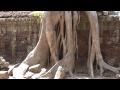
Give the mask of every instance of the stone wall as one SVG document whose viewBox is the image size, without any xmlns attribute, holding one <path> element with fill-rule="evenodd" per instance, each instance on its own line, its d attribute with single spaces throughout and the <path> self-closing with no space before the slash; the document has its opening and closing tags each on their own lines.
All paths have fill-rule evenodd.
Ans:
<svg viewBox="0 0 120 90">
<path fill-rule="evenodd" d="M 2 56 L 8 61 L 11 63 L 15 63 L 23 61 L 29 52 L 34 48 L 37 43 L 39 35 L 39 28 L 40 28 L 39 24 L 36 19 L 32 19 L 27 17 L 23 18 L 19 18 L 21 17 L 15 19 L 13 18 L 0 18 L 0 56 Z M 120 50 L 120 22 L 118 17 L 99 16 L 100 32 L 100 34 L 101 48 L 104 60 L 111 65 L 119 66 L 120 62 L 120 54 L 119 56 Z M 86 14 L 85 16 L 84 13 L 81 16 L 81 21 L 78 30 L 78 40 L 79 54 L 79 58 L 78 65 L 82 63 L 82 64 L 84 63 L 86 64 L 88 50 L 88 41 L 89 27 L 89 23 L 86 17 Z"/>
<path fill-rule="evenodd" d="M 0 18 L 0 56 L 2 56 L 7 60 L 5 61 L 9 61 L 11 63 L 17 63 L 22 61 L 27 56 L 27 52 L 28 54 L 35 46 L 38 40 L 39 28 L 40 26 L 36 19 L 29 18 L 25 17 L 26 18 Z"/>
<path fill-rule="evenodd" d="M 99 16 L 100 33 L 100 37 L 101 49 L 102 54 L 105 62 L 109 64 L 109 65 L 116 66 L 116 67 L 120 66 L 120 22 L 118 17 L 101 16 Z M 89 28 L 89 23 L 86 15 L 83 13 L 81 16 L 81 21 L 77 32 L 78 34 L 78 43 L 79 59 L 76 64 L 76 66 L 83 66 L 87 66 L 86 63 L 88 55 L 88 44 Z M 79 70 L 81 69 L 80 67 Z M 84 67 L 86 68 L 88 67 Z"/>
</svg>

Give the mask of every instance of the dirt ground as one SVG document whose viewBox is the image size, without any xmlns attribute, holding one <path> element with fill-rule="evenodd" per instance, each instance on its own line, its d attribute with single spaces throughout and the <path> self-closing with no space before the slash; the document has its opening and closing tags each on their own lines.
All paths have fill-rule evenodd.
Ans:
<svg viewBox="0 0 120 90">
<path fill-rule="evenodd" d="M 119 79 L 120 77 L 116 76 L 120 74 L 116 74 L 111 71 L 107 70 L 104 71 L 103 76 L 100 76 L 99 71 L 95 69 L 94 70 L 94 75 L 95 77 L 94 78 L 90 77 L 90 74 L 89 76 L 87 68 L 84 63 L 82 67 L 82 64 L 81 66 L 77 66 L 75 72 L 74 71 L 74 75 L 72 78 L 68 73 L 65 78 L 66 79 Z"/>
<path fill-rule="evenodd" d="M 116 75 L 110 72 L 106 72 L 102 75 L 104 76 L 97 75 L 96 74 L 94 78 L 91 78 L 89 74 L 81 73 L 74 74 L 74 76 L 72 77 L 69 75 L 67 75 L 65 79 L 120 79 L 116 77 Z"/>
<path fill-rule="evenodd" d="M 65 79 L 118 79 L 115 74 L 114 76 L 113 73 L 109 72 L 107 72 L 103 74 L 105 75 L 101 77 L 100 75 L 97 75 L 93 78 L 91 78 L 88 74 L 82 73 L 73 74 L 75 75 L 72 77 L 69 75 L 67 75 Z"/>
</svg>

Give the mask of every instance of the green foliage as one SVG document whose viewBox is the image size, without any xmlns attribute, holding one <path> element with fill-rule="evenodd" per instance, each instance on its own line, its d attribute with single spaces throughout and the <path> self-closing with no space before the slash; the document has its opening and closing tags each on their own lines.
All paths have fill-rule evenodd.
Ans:
<svg viewBox="0 0 120 90">
<path fill-rule="evenodd" d="M 42 16 L 44 11 L 35 11 L 29 14 L 36 17 L 38 17 L 38 20 L 41 21 L 42 20 Z"/>
</svg>

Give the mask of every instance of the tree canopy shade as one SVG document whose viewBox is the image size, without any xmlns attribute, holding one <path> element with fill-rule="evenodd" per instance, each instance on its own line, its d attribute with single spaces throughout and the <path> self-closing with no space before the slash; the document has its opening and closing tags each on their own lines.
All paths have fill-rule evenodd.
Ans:
<svg viewBox="0 0 120 90">
<path fill-rule="evenodd" d="M 69 75 L 74 76 L 75 62 L 78 58 L 78 54 L 77 35 L 77 30 L 78 24 L 80 21 L 80 11 L 44 11 L 41 15 L 41 12 L 35 12 L 30 15 L 42 17 L 41 22 L 42 26 L 41 27 L 41 32 L 38 43 L 37 44 L 35 48 L 29 53 L 25 59 L 18 67 L 13 69 L 13 77 L 18 78 L 24 78 L 25 73 L 28 71 L 29 67 L 34 65 L 36 64 L 40 64 L 41 68 L 45 68 L 48 70 L 43 74 L 41 74 L 41 71 L 36 78 L 40 79 L 41 78 L 45 78 L 49 79 L 54 78 L 60 79 L 65 77 L 66 74 L 71 74 Z M 104 69 L 108 69 L 116 73 L 119 73 L 120 68 L 113 67 L 105 63 L 102 56 L 100 47 L 99 30 L 99 26 L 97 12 L 95 11 L 85 11 L 85 12 L 87 15 L 89 22 L 90 26 L 89 35 L 89 41 L 88 54 L 88 58 L 87 63 L 88 71 L 91 77 L 94 77 L 93 63 L 96 61 L 97 62 L 96 64 L 98 67 L 100 75 L 102 76 Z"/>
</svg>

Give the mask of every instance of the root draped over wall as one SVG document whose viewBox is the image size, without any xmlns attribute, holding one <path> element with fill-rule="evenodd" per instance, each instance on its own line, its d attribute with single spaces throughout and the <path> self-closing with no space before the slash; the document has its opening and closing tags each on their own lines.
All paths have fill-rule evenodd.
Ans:
<svg viewBox="0 0 120 90">
<path fill-rule="evenodd" d="M 25 59 L 17 68 L 13 69 L 13 77 L 18 78 L 23 78 L 29 67 L 31 66 L 39 63 L 41 66 L 42 67 L 46 68 L 46 64 L 44 63 L 48 62 L 49 59 L 51 63 L 52 62 L 54 61 L 54 62 L 52 66 L 45 74 L 39 76 L 38 78 L 50 78 L 48 79 L 54 78 L 56 71 L 57 73 L 57 68 L 61 65 L 67 75 L 68 72 L 72 77 L 73 75 L 73 69 L 75 69 L 75 60 L 77 60 L 78 54 L 77 39 L 77 31 L 78 24 L 80 20 L 80 12 L 76 11 L 45 11 L 42 19 L 42 23 L 41 32 L 38 43 L 37 44 L 33 50 L 29 53 Z M 87 63 L 88 71 L 91 77 L 94 77 L 94 73 L 93 64 L 95 60 L 97 62 L 96 65 L 99 66 L 99 72 L 102 77 L 102 75 L 104 71 L 104 69 L 107 69 L 112 71 L 115 73 L 119 73 L 120 68 L 113 67 L 106 63 L 105 62 L 101 53 L 100 42 L 100 32 L 99 27 L 98 16 L 96 11 L 85 11 L 86 14 L 88 18 L 90 26 L 89 39 L 88 54 L 88 58 Z M 59 54 L 60 52 L 63 56 L 63 57 L 60 61 Z M 59 28 L 55 28 L 56 25 L 59 25 L 60 22 L 60 24 Z M 49 56 L 49 51 L 50 49 L 50 55 L 52 56 L 48 57 L 47 58 L 47 54 Z M 66 47 L 59 48 L 61 47 L 61 45 Z M 59 38 L 60 39 L 63 38 L 60 42 Z M 65 51 L 65 54 L 62 52 Z M 65 43 L 62 42 L 65 41 Z M 59 51 L 57 50 L 60 49 Z M 63 51 L 60 50 L 62 49 Z M 58 32 L 58 36 L 57 34 Z"/>
<path fill-rule="evenodd" d="M 72 15 L 67 17 L 67 18 L 63 18 L 64 20 L 63 21 L 60 19 L 59 18 L 61 18 L 61 17 L 59 17 L 59 14 L 57 18 L 58 18 L 53 21 L 56 24 L 56 27 L 57 29 L 56 29 L 57 31 L 56 31 L 57 33 L 54 32 L 54 31 L 50 31 L 51 29 L 53 29 L 54 26 L 53 27 L 49 27 L 46 30 L 49 30 L 47 32 L 41 31 L 44 34 L 45 33 L 47 36 L 46 39 L 50 40 L 48 43 L 49 48 L 50 47 L 50 52 L 47 52 L 52 54 L 49 57 L 50 58 L 50 62 L 51 62 L 51 60 L 54 60 L 54 61 L 56 63 L 56 62 L 59 62 L 60 57 L 62 59 L 65 56 L 65 54 L 69 52 L 69 54 L 67 54 L 69 56 L 69 54 L 72 54 L 70 52 L 73 51 L 73 55 L 76 54 L 76 51 L 78 51 L 77 46 L 76 46 L 77 44 L 76 43 L 73 43 L 73 46 L 69 46 L 70 43 L 71 41 L 74 41 L 72 40 L 73 38 L 75 41 L 77 40 L 76 37 L 72 37 L 73 36 L 77 35 L 76 32 L 74 32 L 75 31 L 74 29 L 75 29 L 76 27 L 74 27 L 74 25 L 77 25 L 75 23 L 77 23 L 75 19 L 72 19 L 75 20 L 75 21 L 72 21 L 74 24 L 72 25 L 71 23 L 67 24 L 70 25 L 70 26 L 67 26 L 66 22 L 63 22 L 65 20 L 67 21 L 67 20 L 70 20 L 70 23 L 71 21 L 70 18 L 68 18 L 68 17 L 71 17 L 73 14 L 75 15 L 74 13 L 76 13 L 76 12 L 72 12 L 72 14 L 69 14 L 69 12 L 68 13 L 69 15 Z M 16 40 L 16 37 L 14 33 L 12 33 L 14 38 L 13 40 L 14 42 Z M 67 28 L 69 28 L 68 30 L 71 30 L 72 28 L 73 32 L 70 34 L 70 31 L 69 32 L 67 32 Z M 12 53 L 12 56 L 16 56 L 14 54 L 15 53 L 15 50 L 14 49 L 12 50 L 13 53 Z M 46 27 L 47 25 L 50 25 L 51 24 L 51 22 L 48 22 L 46 23 L 46 26 L 43 26 Z M 65 23 L 66 24 L 66 26 L 64 25 L 64 26 L 62 26 L 63 24 L 60 23 Z M 64 27 L 66 30 L 63 29 L 63 32 L 61 28 L 63 28 Z M 76 49 L 72 50 L 72 47 L 74 47 Z M 67 36 L 71 35 L 71 37 L 72 39 L 70 39 L 70 37 Z M 60 49 L 61 52 L 60 53 L 58 52 L 59 50 L 58 49 Z M 51 66 L 54 65 L 54 63 L 51 63 Z M 51 43 L 51 40 L 53 40 L 52 42 L 54 42 L 54 43 Z M 13 45 L 12 48 L 16 47 Z M 29 56 L 29 55 L 33 55 L 31 53 L 28 55 Z M 37 48 L 33 49 L 33 52 L 34 52 L 34 50 Z M 62 56 L 60 56 L 61 55 L 61 52 L 62 52 Z M 60 48 L 64 48 L 64 49 L 60 49 Z M 60 60 L 60 62 L 62 62 L 62 60 Z M 34 64 L 38 62 L 34 62 Z M 61 30 L 58 29 L 59 27 Z M 70 26 L 73 26 L 70 28 Z M 75 56 L 76 59 L 77 57 Z M 73 16 L 72 18 L 74 18 Z M 50 34 L 50 32 L 52 33 Z M 66 35 L 65 33 L 67 33 Z M 50 38 L 52 39 L 50 40 Z M 43 41 L 45 41 L 44 39 Z M 59 45 L 57 45 L 59 43 Z M 71 49 L 69 49 L 70 47 Z M 38 53 L 36 52 L 36 54 Z M 74 16 L 77 17 L 77 16 Z M 50 20 L 47 20 L 50 21 Z M 49 32 L 49 33 L 46 33 Z M 59 21 L 57 22 L 57 21 Z M 53 24 L 53 25 L 55 25 Z M 59 33 L 61 33 L 59 34 Z M 64 33 L 62 34 L 62 33 Z M 13 43 L 13 44 L 15 44 Z M 40 44 L 38 43 L 38 44 Z M 94 47 L 96 47 L 94 46 Z M 54 51 L 56 51 L 54 52 Z M 28 58 L 30 58 L 28 57 Z M 36 59 L 36 60 L 38 60 Z M 68 60 L 66 59 L 66 60 Z M 27 62 L 25 61 L 27 63 Z M 32 63 L 31 64 L 32 65 Z M 58 63 L 58 64 L 60 64 Z M 57 13 L 57 12 L 56 12 Z M 67 12 L 66 13 L 67 13 Z M 64 14 L 64 13 L 63 13 Z M 56 15 L 56 14 L 55 14 Z M 60 14 L 61 15 L 61 14 Z M 65 14 L 66 15 L 66 14 Z M 76 14 L 77 15 L 77 14 Z M 49 18 L 50 19 L 50 18 Z M 57 19 L 58 19 L 58 20 Z M 60 20 L 61 20 L 61 21 Z M 70 24 L 71 24 L 71 25 Z M 69 34 L 68 33 L 69 33 Z M 42 35 L 42 34 L 41 34 Z M 52 37 L 51 37 L 52 36 Z M 63 37 L 62 36 L 63 36 Z M 40 38 L 40 37 L 39 37 Z M 42 37 L 41 37 L 42 38 Z M 61 38 L 62 37 L 62 38 Z M 53 39 L 54 38 L 54 39 Z M 30 39 L 29 40 L 30 40 Z M 41 41 L 42 42 L 42 41 Z M 69 42 L 70 41 L 70 42 Z M 47 47 L 47 46 L 46 46 Z M 76 48 L 75 47 L 76 47 Z M 46 49 L 47 50 L 47 49 Z M 63 50 L 63 51 L 62 51 Z M 70 51 L 69 51 L 70 50 Z M 52 53 L 51 53 L 52 52 Z M 38 55 L 39 56 L 39 55 Z M 67 56 L 66 56 L 67 57 Z M 74 58 L 73 58 L 74 59 Z M 50 63 L 49 63 L 50 64 Z M 57 65 L 56 66 L 57 66 Z"/>
</svg>

